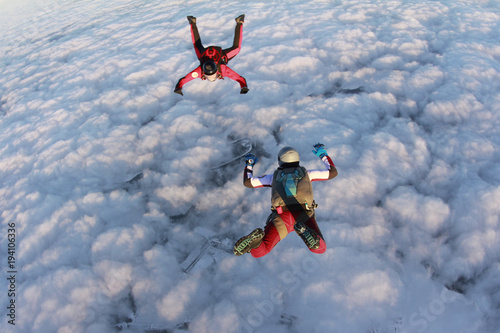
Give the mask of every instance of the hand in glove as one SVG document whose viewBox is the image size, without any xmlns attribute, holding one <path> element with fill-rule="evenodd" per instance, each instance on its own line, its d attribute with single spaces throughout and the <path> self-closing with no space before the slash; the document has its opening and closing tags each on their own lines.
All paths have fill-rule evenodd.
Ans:
<svg viewBox="0 0 500 333">
<path fill-rule="evenodd" d="M 323 144 L 319 143 L 315 145 L 314 144 L 314 148 L 312 152 L 320 158 L 322 159 L 324 156 L 328 156 L 328 154 Z"/>
<path fill-rule="evenodd" d="M 248 166 L 252 167 L 256 164 L 258 159 L 257 158 L 255 155 L 250 153 L 245 156 L 245 160 L 246 166 Z"/>
<path fill-rule="evenodd" d="M 183 96 L 182 89 L 175 89 L 174 92 L 175 93 L 179 94 Z"/>
<path fill-rule="evenodd" d="M 249 88 L 248 87 L 244 87 L 242 88 L 241 89 L 240 94 L 246 94 L 249 90 Z"/>
</svg>

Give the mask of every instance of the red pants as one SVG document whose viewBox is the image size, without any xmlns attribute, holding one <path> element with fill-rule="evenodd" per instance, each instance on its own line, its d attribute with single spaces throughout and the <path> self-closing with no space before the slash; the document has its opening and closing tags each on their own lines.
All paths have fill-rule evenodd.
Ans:
<svg viewBox="0 0 500 333">
<path fill-rule="evenodd" d="M 285 237 L 287 233 L 294 232 L 295 220 L 301 212 L 292 212 L 288 211 L 281 214 L 272 213 L 265 228 L 265 235 L 260 246 L 251 251 L 251 255 L 256 258 L 264 256 L 270 252 L 276 245 L 279 241 Z M 322 235 L 317 225 L 314 215 L 304 223 L 319 235 L 320 239 L 320 245 L 318 249 L 310 249 L 310 251 L 320 254 L 326 252 L 326 244 L 323 239 Z M 280 228 L 282 235 L 279 234 L 278 228 Z"/>
</svg>

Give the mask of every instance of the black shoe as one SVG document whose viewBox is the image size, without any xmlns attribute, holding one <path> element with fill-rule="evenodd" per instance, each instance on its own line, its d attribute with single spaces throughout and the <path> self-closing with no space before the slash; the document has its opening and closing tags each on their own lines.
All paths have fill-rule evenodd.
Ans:
<svg viewBox="0 0 500 333">
<path fill-rule="evenodd" d="M 244 23 L 245 14 L 243 14 L 241 15 L 236 18 L 235 19 L 236 22 L 242 24 Z"/>
<path fill-rule="evenodd" d="M 241 238 L 237 241 L 233 249 L 233 253 L 238 256 L 249 252 L 253 249 L 259 247 L 262 242 L 264 236 L 264 232 L 261 228 L 257 228 L 248 235 Z"/>
<path fill-rule="evenodd" d="M 196 17 L 192 16 L 187 16 L 187 18 L 190 24 L 196 24 Z"/>
<path fill-rule="evenodd" d="M 302 239 L 309 249 L 318 249 L 320 245 L 320 238 L 318 234 L 313 230 L 304 224 L 305 223 L 299 222 L 301 223 L 295 223 L 294 228 L 296 232 Z"/>
</svg>

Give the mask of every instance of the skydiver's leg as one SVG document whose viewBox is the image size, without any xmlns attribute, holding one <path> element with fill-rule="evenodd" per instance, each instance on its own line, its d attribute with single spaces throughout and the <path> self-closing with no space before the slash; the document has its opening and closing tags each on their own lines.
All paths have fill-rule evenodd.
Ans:
<svg viewBox="0 0 500 333">
<path fill-rule="evenodd" d="M 188 16 L 188 21 L 190 22 L 190 26 L 192 38 L 192 40 L 195 50 L 198 59 L 200 59 L 205 49 L 202 44 L 198 29 L 196 23 L 196 18 L 192 17 L 193 16 Z"/>
<path fill-rule="evenodd" d="M 251 251 L 251 255 L 254 257 L 261 257 L 269 253 L 277 244 L 281 240 L 286 237 L 289 232 L 293 231 L 293 216 L 287 212 L 280 215 L 274 212 L 269 216 L 264 232 L 265 234 L 259 247 L 256 248 Z"/>
<path fill-rule="evenodd" d="M 325 252 L 326 250 L 326 244 L 323 238 L 323 236 L 319 228 L 315 219 L 315 216 L 312 217 L 304 224 L 319 236 L 319 247 L 316 249 L 310 249 L 311 252 L 320 254 Z"/>
<path fill-rule="evenodd" d="M 243 19 L 239 19 L 242 17 L 244 18 L 244 15 L 242 15 L 236 19 L 237 23 L 235 29 L 235 33 L 232 47 L 229 48 L 224 50 L 228 58 L 228 61 L 235 57 L 239 52 L 241 48 L 242 39 L 243 35 Z"/>
</svg>

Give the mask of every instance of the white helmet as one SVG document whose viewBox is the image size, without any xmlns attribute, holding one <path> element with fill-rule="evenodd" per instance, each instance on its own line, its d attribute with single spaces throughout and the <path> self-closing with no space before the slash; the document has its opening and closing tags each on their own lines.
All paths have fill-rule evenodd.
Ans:
<svg viewBox="0 0 500 333">
<path fill-rule="evenodd" d="M 298 152 L 293 148 L 289 146 L 286 146 L 281 149 L 278 154 L 278 159 L 280 167 L 284 164 L 298 162 L 300 161 Z"/>
<path fill-rule="evenodd" d="M 217 80 L 217 74 L 213 74 L 211 75 L 205 75 L 205 77 L 208 81 L 213 82 Z"/>
</svg>

